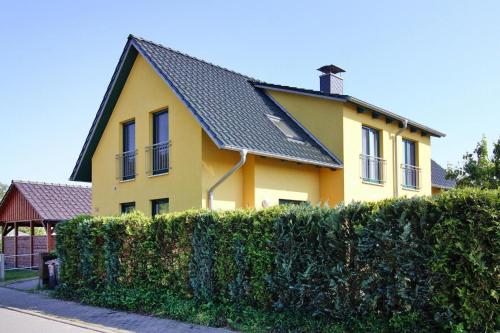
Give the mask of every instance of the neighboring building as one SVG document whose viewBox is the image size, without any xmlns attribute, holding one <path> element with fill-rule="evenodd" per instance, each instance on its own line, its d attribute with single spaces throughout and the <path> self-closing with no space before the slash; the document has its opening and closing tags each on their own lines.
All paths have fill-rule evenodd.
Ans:
<svg viewBox="0 0 500 333">
<path fill-rule="evenodd" d="M 231 209 L 243 207 L 259 208 L 274 204 L 306 201 L 331 205 L 354 200 L 375 200 L 397 196 L 431 195 L 431 136 L 442 137 L 442 133 L 343 93 L 341 69 L 332 65 L 321 67 L 320 91 L 265 83 L 131 35 L 126 45 L 71 176 L 71 180 L 93 183 L 93 214 L 106 215 L 137 209 L 149 214 L 166 211 L 178 211 L 193 208 Z"/>
<path fill-rule="evenodd" d="M 431 159 L 431 171 L 432 195 L 435 195 L 447 190 L 451 189 L 456 187 L 456 183 L 454 180 L 446 179 L 446 175 L 447 173 L 445 169 L 441 167 L 438 163 Z"/>
<path fill-rule="evenodd" d="M 55 226 L 58 222 L 70 219 L 80 215 L 89 215 L 91 211 L 91 188 L 87 187 L 20 181 L 13 181 L 0 203 L 0 224 L 2 232 L 2 251 L 6 256 L 6 265 L 17 267 L 30 267 L 38 265 L 38 253 L 54 251 L 56 241 Z M 44 228 L 45 236 L 36 236 L 35 228 Z M 26 227 L 30 230 L 29 234 L 19 231 L 19 227 Z"/>
</svg>

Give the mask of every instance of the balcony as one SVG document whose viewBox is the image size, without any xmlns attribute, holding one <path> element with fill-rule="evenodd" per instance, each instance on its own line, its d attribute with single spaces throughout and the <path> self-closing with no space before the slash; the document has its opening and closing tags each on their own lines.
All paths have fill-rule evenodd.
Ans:
<svg viewBox="0 0 500 333">
<path fill-rule="evenodd" d="M 401 165 L 402 175 L 402 184 L 403 188 L 408 189 L 415 190 L 419 190 L 420 188 L 421 168 L 411 165 L 403 164 Z"/>
<path fill-rule="evenodd" d="M 386 173 L 386 160 L 378 157 L 361 154 L 360 157 L 361 179 L 364 181 L 363 182 L 375 184 L 383 184 L 386 179 L 385 171 Z"/>
<path fill-rule="evenodd" d="M 116 155 L 117 177 L 118 180 L 123 181 L 131 180 L 135 179 L 136 175 L 136 160 L 137 150 L 133 150 Z"/>
<path fill-rule="evenodd" d="M 164 142 L 151 145 L 146 147 L 146 172 L 148 176 L 160 175 L 168 173 L 170 168 L 169 163 L 169 149 L 171 145 L 170 142 Z"/>
</svg>

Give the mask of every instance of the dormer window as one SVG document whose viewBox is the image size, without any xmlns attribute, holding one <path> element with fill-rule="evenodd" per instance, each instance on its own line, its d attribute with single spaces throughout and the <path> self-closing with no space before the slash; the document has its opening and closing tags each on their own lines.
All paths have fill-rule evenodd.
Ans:
<svg viewBox="0 0 500 333">
<path fill-rule="evenodd" d="M 277 128 L 289 139 L 296 141 L 303 142 L 302 138 L 281 118 L 274 116 L 268 115 L 268 117 Z"/>
</svg>

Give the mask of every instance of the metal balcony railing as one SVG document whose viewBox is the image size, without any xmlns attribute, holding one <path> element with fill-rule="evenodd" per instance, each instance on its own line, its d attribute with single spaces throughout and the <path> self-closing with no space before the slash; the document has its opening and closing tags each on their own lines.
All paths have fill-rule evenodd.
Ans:
<svg viewBox="0 0 500 333">
<path fill-rule="evenodd" d="M 386 160 L 378 157 L 367 155 L 361 154 L 360 159 L 361 179 L 365 182 L 373 183 L 377 184 L 381 184 L 385 182 L 386 178 L 385 171 L 386 173 Z"/>
<path fill-rule="evenodd" d="M 170 168 L 169 161 L 169 149 L 171 145 L 170 142 L 164 142 L 151 145 L 146 147 L 146 171 L 147 175 L 156 175 L 168 173 Z"/>
<path fill-rule="evenodd" d="M 411 165 L 406 164 L 402 164 L 401 166 L 402 174 L 402 186 L 405 188 L 413 189 L 417 190 L 420 189 L 421 168 Z"/>
<path fill-rule="evenodd" d="M 136 160 L 137 150 L 133 150 L 116 155 L 117 175 L 117 179 L 121 181 L 130 180 L 135 178 L 136 174 Z"/>
</svg>

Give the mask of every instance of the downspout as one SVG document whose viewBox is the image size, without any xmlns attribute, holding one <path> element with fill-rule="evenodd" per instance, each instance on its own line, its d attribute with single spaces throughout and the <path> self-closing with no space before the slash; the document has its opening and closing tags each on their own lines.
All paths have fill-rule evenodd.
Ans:
<svg viewBox="0 0 500 333">
<path fill-rule="evenodd" d="M 394 197 L 398 198 L 399 194 L 399 185 L 398 154 L 398 150 L 397 139 L 400 134 L 407 128 L 408 124 L 408 120 L 404 118 L 403 123 L 403 127 L 395 133 L 394 138 L 394 161 L 393 165 L 394 165 L 393 171 L 394 179 Z"/>
<path fill-rule="evenodd" d="M 247 154 L 248 150 L 244 149 L 240 151 L 240 161 L 235 165 L 225 174 L 208 190 L 208 209 L 213 209 L 213 202 L 214 192 L 216 188 L 235 172 L 243 166 L 246 161 Z"/>
</svg>

